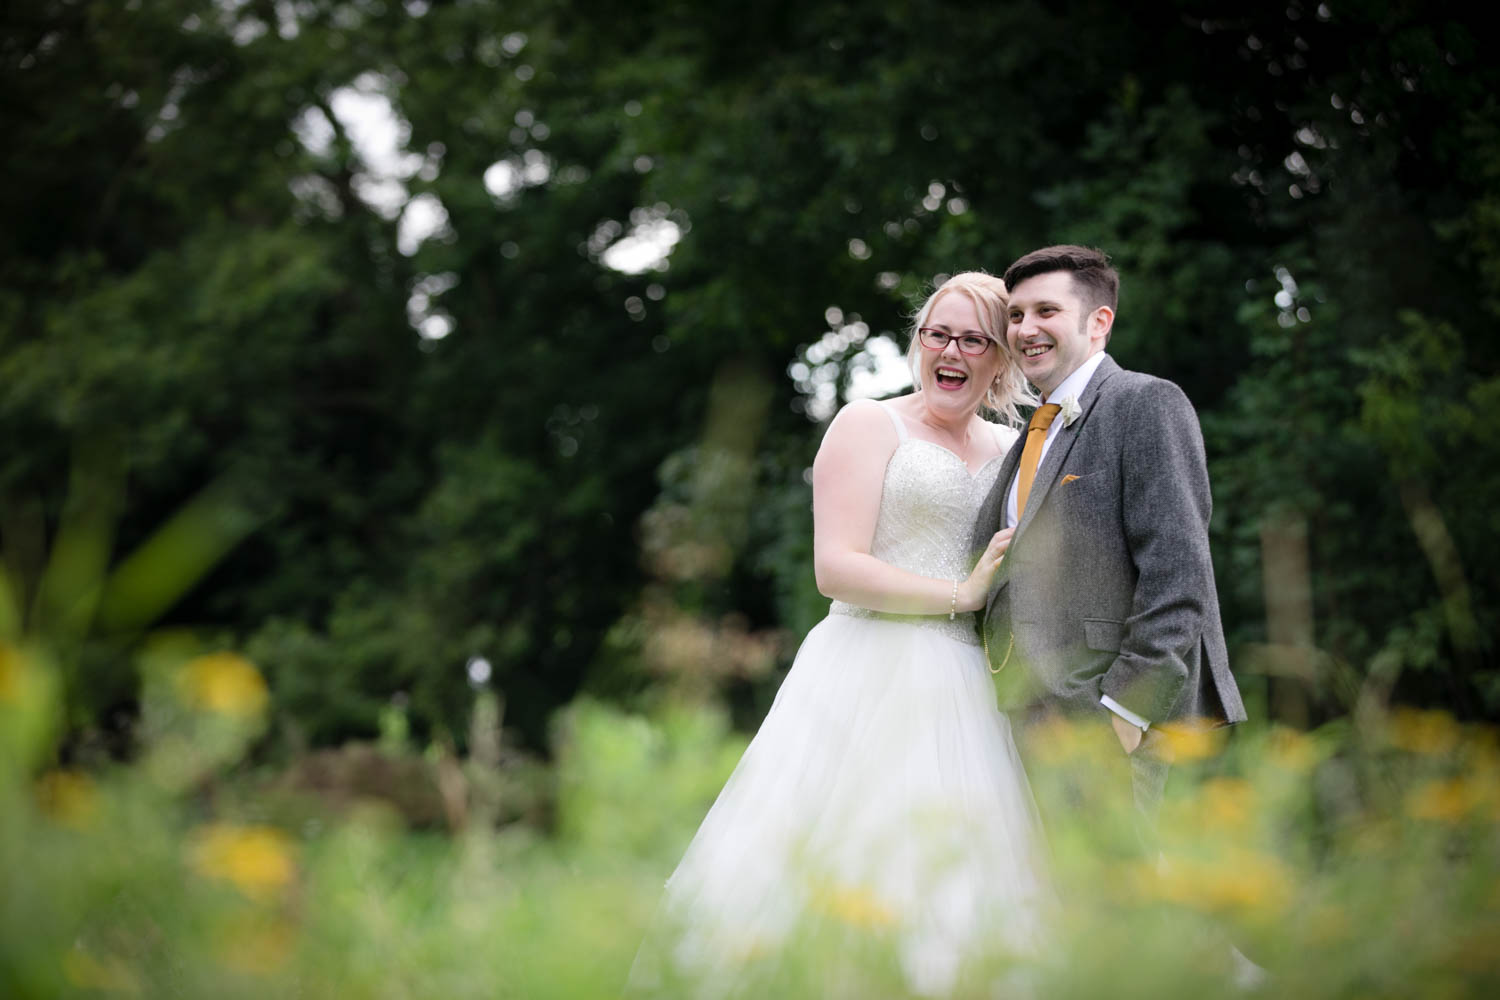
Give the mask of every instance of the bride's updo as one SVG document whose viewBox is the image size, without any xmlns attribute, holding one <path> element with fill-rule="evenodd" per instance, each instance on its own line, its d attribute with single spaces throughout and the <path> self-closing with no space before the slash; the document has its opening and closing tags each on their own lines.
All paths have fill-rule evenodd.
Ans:
<svg viewBox="0 0 1500 1000">
<path fill-rule="evenodd" d="M 949 293 L 963 294 L 974 304 L 982 332 L 996 340 L 1003 364 L 981 403 L 981 409 L 991 410 L 1006 424 L 1018 428 L 1025 423 L 1019 412 L 1018 406 L 1034 406 L 1038 401 L 1011 355 L 1006 339 L 1009 294 L 1005 284 L 1000 278 L 981 271 L 970 271 L 953 275 L 936 288 L 914 315 L 910 326 L 907 359 L 915 384 L 920 388 L 920 358 L 922 349 L 918 335 L 939 299 Z"/>
</svg>

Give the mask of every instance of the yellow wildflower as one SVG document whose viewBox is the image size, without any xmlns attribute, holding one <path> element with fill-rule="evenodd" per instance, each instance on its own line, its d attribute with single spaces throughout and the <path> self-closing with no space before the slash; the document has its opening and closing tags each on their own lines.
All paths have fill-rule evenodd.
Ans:
<svg viewBox="0 0 1500 1000">
<path fill-rule="evenodd" d="M 98 812 L 98 793 L 93 781 L 80 772 L 59 770 L 47 773 L 37 782 L 36 793 L 38 805 L 44 815 L 60 825 L 80 829 L 88 827 Z"/>
<path fill-rule="evenodd" d="M 213 824 L 195 833 L 190 855 L 191 866 L 202 876 L 231 882 L 245 895 L 258 900 L 269 899 L 292 882 L 295 872 L 291 839 L 284 833 L 272 827 Z"/>
<path fill-rule="evenodd" d="M 1060 716 L 1050 716 L 1032 727 L 1027 740 L 1039 761 L 1050 764 L 1056 764 L 1101 753 L 1107 746 L 1101 736 L 1109 733 L 1108 727 L 1085 726 Z M 1117 755 L 1119 750 L 1117 745 L 1112 751 Z"/>
<path fill-rule="evenodd" d="M 230 923 L 223 931 L 218 940 L 216 950 L 224 966 L 253 975 L 270 975 L 284 966 L 291 955 L 296 942 L 296 928 L 283 919 L 261 919 L 246 917 Z"/>
<path fill-rule="evenodd" d="M 823 888 L 814 894 L 813 903 L 816 909 L 850 926 L 865 928 L 881 928 L 893 926 L 896 922 L 895 913 L 883 904 L 868 890 L 857 887 L 834 887 Z"/>
<path fill-rule="evenodd" d="M 1211 858 L 1175 858 L 1141 874 L 1140 885 L 1143 895 L 1205 911 L 1247 910 L 1278 911 L 1284 908 L 1292 895 L 1292 881 L 1289 873 L 1279 860 L 1268 855 L 1245 850 L 1237 850 Z"/>
<path fill-rule="evenodd" d="M 1461 777 L 1428 782 L 1414 790 L 1408 798 L 1406 805 L 1407 813 L 1417 819 L 1432 820 L 1449 824 L 1458 824 L 1478 805 L 1483 801 L 1483 793 L 1471 782 Z"/>
<path fill-rule="evenodd" d="M 1400 831 L 1396 824 L 1389 820 L 1367 818 L 1361 822 L 1354 825 L 1347 833 L 1347 844 L 1353 854 L 1365 859 L 1374 858 L 1381 858 L 1397 852 L 1401 845 Z"/>
<path fill-rule="evenodd" d="M 21 697 L 25 665 L 20 652 L 7 644 L 0 642 L 0 703 L 14 703 L 19 701 Z"/>
<path fill-rule="evenodd" d="M 1433 710 L 1429 711 L 1401 708 L 1391 714 L 1389 729 L 1389 738 L 1393 746 L 1410 752 L 1434 755 L 1451 753 L 1458 744 L 1460 732 L 1458 723 L 1445 712 Z"/>
<path fill-rule="evenodd" d="M 1228 729 L 1208 719 L 1191 718 L 1165 723 L 1158 727 L 1162 735 L 1163 756 L 1172 761 L 1191 761 L 1200 760 L 1217 755 L 1223 748 Z"/>
<path fill-rule="evenodd" d="M 184 701 L 192 707 L 231 716 L 246 717 L 258 715 L 264 708 L 268 699 L 267 687 L 260 673 L 247 659 L 230 652 L 217 652 L 197 657 L 184 665 L 178 678 L 179 691 Z"/>
<path fill-rule="evenodd" d="M 1351 937 L 1353 927 L 1347 910 L 1338 904 L 1328 903 L 1314 909 L 1307 918 L 1305 924 L 1308 943 L 1320 946 L 1334 945 Z"/>
<path fill-rule="evenodd" d="M 140 981 L 133 969 L 121 959 L 109 957 L 99 958 L 76 946 L 62 956 L 62 968 L 65 979 L 73 986 L 81 989 L 105 992 L 114 992 L 138 995 L 141 991 Z"/>
<path fill-rule="evenodd" d="M 1197 813 L 1201 828 L 1220 830 L 1233 830 L 1241 828 L 1250 820 L 1253 791 L 1249 783 L 1241 779 L 1217 778 L 1205 782 L 1199 789 L 1196 797 Z"/>
<path fill-rule="evenodd" d="M 1279 769 L 1296 773 L 1304 773 L 1311 770 L 1318 762 L 1319 752 L 1314 740 L 1302 732 L 1282 726 L 1276 726 L 1271 730 L 1268 748 L 1268 758 L 1273 765 Z"/>
<path fill-rule="evenodd" d="M 766 957 L 772 955 L 775 951 L 768 942 L 760 938 L 752 938 L 738 943 L 733 952 L 733 958 L 740 963 L 747 963 L 757 962 Z"/>
<path fill-rule="evenodd" d="M 1482 923 L 1455 938 L 1452 943 L 1450 953 L 1452 964 L 1468 973 L 1492 975 L 1500 971 L 1500 958 L 1493 944 L 1500 936 L 1500 926 L 1492 922 L 1487 925 Z"/>
<path fill-rule="evenodd" d="M 1492 727 L 1484 726 L 1479 728 L 1467 748 L 1467 772 L 1476 782 L 1480 782 L 1491 788 L 1500 788 L 1500 746 L 1497 746 L 1497 733 Z"/>
</svg>

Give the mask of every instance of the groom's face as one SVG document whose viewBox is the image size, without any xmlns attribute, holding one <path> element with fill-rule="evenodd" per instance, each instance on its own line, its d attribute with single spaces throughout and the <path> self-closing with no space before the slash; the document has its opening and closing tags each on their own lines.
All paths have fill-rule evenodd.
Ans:
<svg viewBox="0 0 1500 1000">
<path fill-rule="evenodd" d="M 1088 358 L 1103 347 L 1103 336 L 1093 336 L 1099 324 L 1076 292 L 1072 275 L 1066 271 L 1054 271 L 1026 278 L 1010 291 L 1007 332 L 1007 341 L 1025 376 L 1046 397 Z M 1110 311 L 1102 307 L 1093 314 Z"/>
</svg>

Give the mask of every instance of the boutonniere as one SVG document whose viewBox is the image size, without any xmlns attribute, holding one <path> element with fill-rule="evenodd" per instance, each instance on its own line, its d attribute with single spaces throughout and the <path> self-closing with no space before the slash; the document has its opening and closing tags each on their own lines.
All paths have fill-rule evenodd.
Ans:
<svg viewBox="0 0 1500 1000">
<path fill-rule="evenodd" d="M 1081 408 L 1075 395 L 1069 395 L 1060 403 L 1060 415 L 1064 427 L 1070 426 L 1081 413 Z"/>
</svg>

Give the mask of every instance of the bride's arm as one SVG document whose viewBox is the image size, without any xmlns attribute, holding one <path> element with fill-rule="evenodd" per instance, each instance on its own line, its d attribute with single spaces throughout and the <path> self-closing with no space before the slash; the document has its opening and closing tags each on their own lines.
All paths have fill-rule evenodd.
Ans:
<svg viewBox="0 0 1500 1000">
<path fill-rule="evenodd" d="M 890 565 L 870 555 L 887 463 L 898 442 L 889 417 L 874 404 L 850 404 L 836 416 L 824 438 L 813 464 L 814 556 L 817 587 L 824 596 L 877 611 L 902 614 L 943 614 L 951 610 L 972 611 L 982 607 L 990 580 L 1009 541 L 1009 531 L 997 533 L 968 578 L 959 582 L 955 609 L 953 581 L 923 577 Z"/>
</svg>

